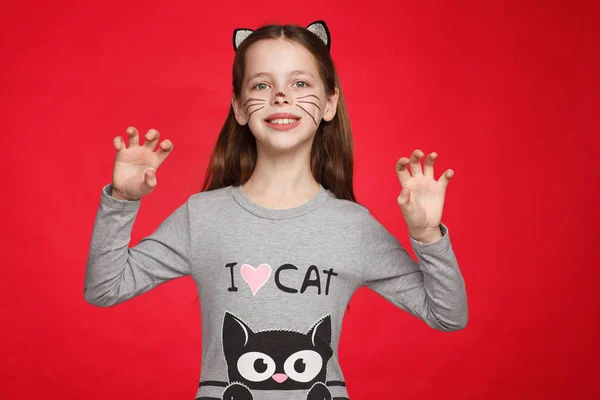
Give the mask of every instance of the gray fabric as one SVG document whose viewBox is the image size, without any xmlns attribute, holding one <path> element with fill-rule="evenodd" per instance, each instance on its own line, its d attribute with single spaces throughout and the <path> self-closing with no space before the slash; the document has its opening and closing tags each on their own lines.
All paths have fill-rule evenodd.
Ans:
<svg viewBox="0 0 600 400">
<path fill-rule="evenodd" d="M 228 372 L 240 364 L 227 364 L 223 340 L 235 347 L 235 343 L 249 346 L 257 332 L 280 331 L 308 334 L 313 344 L 329 340 L 333 355 L 325 363 L 326 381 L 344 381 L 337 354 L 343 315 L 353 293 L 364 284 L 395 305 L 420 319 L 432 328 L 442 331 L 462 330 L 467 324 L 468 312 L 465 284 L 452 249 L 447 227 L 441 223 L 443 237 L 436 242 L 423 244 L 408 236 L 419 262 L 414 261 L 396 238 L 361 205 L 337 198 L 333 193 L 321 186 L 315 197 L 300 207 L 282 210 L 263 208 L 251 202 L 237 185 L 192 195 L 160 224 L 156 230 L 133 247 L 129 247 L 131 231 L 142 200 L 130 201 L 113 199 L 111 183 L 103 187 L 93 230 L 84 284 L 84 297 L 91 305 L 110 307 L 126 301 L 170 280 L 189 275 L 197 283 L 202 315 L 202 354 L 201 381 L 230 382 Z M 289 377 L 283 384 L 267 379 L 277 389 L 254 390 L 255 400 L 306 399 L 307 389 L 277 390 L 296 383 Z M 224 388 L 209 383 L 199 387 L 197 397 L 220 397 Z M 329 388 L 334 397 L 348 396 L 344 386 L 338 383 Z M 326 329 L 330 320 L 331 331 Z"/>
</svg>

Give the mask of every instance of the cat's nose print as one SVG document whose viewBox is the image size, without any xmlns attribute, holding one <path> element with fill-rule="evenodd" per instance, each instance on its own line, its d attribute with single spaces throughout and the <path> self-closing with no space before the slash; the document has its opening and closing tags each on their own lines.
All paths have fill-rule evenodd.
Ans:
<svg viewBox="0 0 600 400">
<path fill-rule="evenodd" d="M 284 381 L 288 379 L 288 376 L 284 374 L 278 373 L 279 374 L 274 374 L 272 377 L 275 381 L 279 383 L 283 383 Z"/>
</svg>

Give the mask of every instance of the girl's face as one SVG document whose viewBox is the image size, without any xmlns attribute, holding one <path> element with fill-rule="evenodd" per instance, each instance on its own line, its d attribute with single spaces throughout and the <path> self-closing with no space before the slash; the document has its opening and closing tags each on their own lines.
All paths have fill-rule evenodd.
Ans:
<svg viewBox="0 0 600 400">
<path fill-rule="evenodd" d="M 329 121 L 334 118 L 339 92 L 336 87 L 334 95 L 327 96 L 313 55 L 301 45 L 284 39 L 262 40 L 253 44 L 247 51 L 244 77 L 240 98 L 231 98 L 237 122 L 244 126 L 247 122 L 258 143 L 272 147 L 287 149 L 306 143 L 312 145 L 312 140 L 322 119 Z"/>
</svg>

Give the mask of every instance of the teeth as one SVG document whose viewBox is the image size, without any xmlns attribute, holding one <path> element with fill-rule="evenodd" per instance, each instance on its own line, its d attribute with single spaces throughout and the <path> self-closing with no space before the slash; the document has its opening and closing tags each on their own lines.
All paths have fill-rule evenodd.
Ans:
<svg viewBox="0 0 600 400">
<path fill-rule="evenodd" d="M 274 124 L 292 124 L 297 122 L 299 120 L 297 119 L 274 119 L 267 122 Z"/>
</svg>

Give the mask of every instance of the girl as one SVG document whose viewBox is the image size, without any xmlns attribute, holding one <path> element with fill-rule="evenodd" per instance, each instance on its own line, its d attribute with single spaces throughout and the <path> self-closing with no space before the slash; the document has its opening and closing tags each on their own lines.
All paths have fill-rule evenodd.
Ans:
<svg viewBox="0 0 600 400">
<path fill-rule="evenodd" d="M 306 27 L 269 25 L 256 30 L 240 29 L 234 31 L 233 93 L 230 111 L 214 149 L 202 191 L 191 196 L 135 247 L 128 248 L 132 226 L 143 196 L 153 191 L 157 184 L 156 171 L 173 149 L 173 143 L 164 139 L 155 153 L 160 133 L 152 129 L 146 132 L 144 145 L 140 145 L 136 128 L 128 127 L 129 148 L 118 135 L 114 141 L 116 156 L 112 181 L 103 188 L 93 232 L 83 292 L 87 302 L 102 307 L 117 305 L 172 279 L 188 275 L 197 283 L 202 313 L 202 369 L 196 399 L 259 400 L 288 399 L 349 399 L 337 356 L 343 314 L 352 294 L 365 284 L 398 307 L 414 315 L 435 329 L 448 332 L 465 328 L 468 316 L 465 286 L 441 216 L 446 188 L 453 171 L 447 170 L 437 182 L 432 171 L 436 153 L 429 153 L 421 169 L 422 152 L 418 150 L 398 161 L 397 170 L 402 189 L 398 200 L 419 263 L 415 262 L 397 240 L 354 197 L 352 185 L 353 152 L 350 126 L 338 78 L 330 54 L 330 33 L 322 20 Z"/>
</svg>

